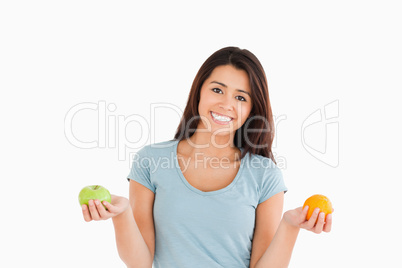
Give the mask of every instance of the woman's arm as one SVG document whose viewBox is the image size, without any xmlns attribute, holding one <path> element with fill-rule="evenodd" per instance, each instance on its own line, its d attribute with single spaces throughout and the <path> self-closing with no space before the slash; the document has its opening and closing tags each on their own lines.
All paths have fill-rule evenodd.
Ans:
<svg viewBox="0 0 402 268">
<path fill-rule="evenodd" d="M 299 232 L 299 228 L 291 226 L 282 220 L 272 241 L 270 245 L 263 255 L 256 264 L 255 268 L 268 267 L 277 268 L 288 267 L 293 249 Z"/>
<path fill-rule="evenodd" d="M 310 219 L 305 221 L 308 209 L 308 205 L 304 209 L 300 208 L 288 211 L 284 215 L 281 221 L 273 239 L 268 248 L 263 255 L 258 261 L 255 268 L 263 268 L 267 267 L 272 268 L 283 268 L 288 267 L 293 249 L 299 232 L 300 228 L 306 229 L 315 233 L 328 232 L 331 230 L 332 220 L 332 215 L 328 214 L 326 218 L 323 212 L 319 213 L 319 209 L 316 209 Z"/>
<path fill-rule="evenodd" d="M 112 218 L 115 230 L 116 243 L 120 258 L 126 264 L 128 268 L 151 268 L 152 266 L 153 259 L 150 251 L 142 236 L 140 231 L 136 223 L 130 205 L 123 213 L 122 213 L 117 216 Z"/>
<path fill-rule="evenodd" d="M 94 221 L 105 220 L 112 218 L 114 226 L 117 247 L 119 255 L 122 260 L 127 266 L 129 268 L 151 268 L 152 266 L 153 258 L 149 249 L 143 238 L 134 218 L 131 207 L 127 198 L 119 196 L 112 195 L 111 204 L 105 201 L 101 203 L 99 200 L 90 200 L 88 206 L 84 205 L 82 207 L 84 219 L 88 222 L 94 220 Z"/>
<path fill-rule="evenodd" d="M 280 224 L 283 212 L 284 192 L 280 192 L 271 197 L 265 201 L 259 204 L 256 209 L 255 224 L 250 261 L 249 268 L 255 268 L 258 261 L 263 255 L 271 243 Z"/>
</svg>

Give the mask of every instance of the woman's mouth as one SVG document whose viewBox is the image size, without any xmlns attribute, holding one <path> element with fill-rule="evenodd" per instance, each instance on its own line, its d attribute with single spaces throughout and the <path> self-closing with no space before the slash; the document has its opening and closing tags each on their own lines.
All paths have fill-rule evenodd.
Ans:
<svg viewBox="0 0 402 268">
<path fill-rule="evenodd" d="M 230 123 L 233 119 L 234 118 L 229 117 L 219 114 L 212 112 L 210 112 L 212 118 L 214 122 L 218 123 L 216 124 L 226 125 Z"/>
</svg>

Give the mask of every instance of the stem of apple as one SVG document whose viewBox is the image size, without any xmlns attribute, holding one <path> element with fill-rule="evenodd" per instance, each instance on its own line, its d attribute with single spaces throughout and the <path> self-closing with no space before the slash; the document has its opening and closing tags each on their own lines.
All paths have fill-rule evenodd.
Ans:
<svg viewBox="0 0 402 268">
<path fill-rule="evenodd" d="M 96 185 L 94 188 L 94 190 L 97 190 L 99 187 L 99 185 Z"/>
</svg>

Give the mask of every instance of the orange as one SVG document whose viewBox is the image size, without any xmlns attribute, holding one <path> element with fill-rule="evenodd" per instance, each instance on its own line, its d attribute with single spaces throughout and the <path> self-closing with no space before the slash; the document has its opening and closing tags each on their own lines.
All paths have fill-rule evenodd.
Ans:
<svg viewBox="0 0 402 268">
<path fill-rule="evenodd" d="M 320 212 L 324 212 L 325 214 L 326 215 L 332 213 L 332 205 L 330 201 L 326 196 L 318 194 L 317 194 L 308 198 L 305 202 L 303 206 L 303 209 L 307 204 L 309 207 L 306 219 L 309 220 L 312 215 L 315 208 L 320 208 Z"/>
</svg>

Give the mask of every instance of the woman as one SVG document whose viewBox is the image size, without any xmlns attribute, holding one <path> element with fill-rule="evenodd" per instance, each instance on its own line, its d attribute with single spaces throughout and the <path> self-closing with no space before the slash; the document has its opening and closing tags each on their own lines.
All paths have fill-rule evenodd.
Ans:
<svg viewBox="0 0 402 268">
<path fill-rule="evenodd" d="M 282 215 L 284 194 L 287 190 L 280 170 L 276 165 L 271 149 L 274 136 L 274 126 L 265 73 L 258 59 L 250 51 L 233 47 L 227 47 L 217 51 L 209 57 L 201 67 L 194 80 L 182 119 L 173 140 L 146 146 L 137 153 L 128 178 L 130 185 L 130 199 L 112 195 L 112 204 L 103 201 L 106 210 L 98 200 L 90 201 L 89 206 L 82 206 L 85 221 L 113 219 L 119 255 L 128 267 L 179 267 L 287 267 L 300 227 L 317 233 L 330 231 L 332 220 L 330 213 L 325 219 L 325 214 L 316 209 L 310 220 L 306 221 L 308 207 L 287 211 Z"/>
</svg>

